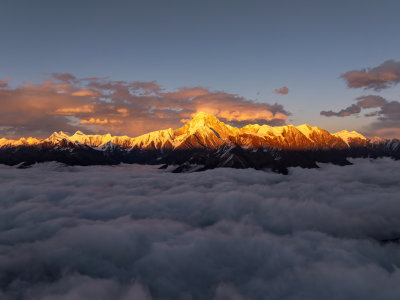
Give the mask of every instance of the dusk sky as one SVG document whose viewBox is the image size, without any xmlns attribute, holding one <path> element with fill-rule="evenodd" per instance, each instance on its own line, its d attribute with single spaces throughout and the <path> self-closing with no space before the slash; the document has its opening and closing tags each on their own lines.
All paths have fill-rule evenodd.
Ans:
<svg viewBox="0 0 400 300">
<path fill-rule="evenodd" d="M 318 300 L 400 300 L 400 0 L 92 0 L 2 0 L 0 9 L 0 300 L 132 300 L 291 300 L 295 299 Z"/>
<path fill-rule="evenodd" d="M 400 2 L 395 0 L 375 1 L 171 1 L 51 1 L 7 0 L 2 2 L 0 13 L 0 32 L 2 37 L 0 63 L 0 137 L 36 136 L 43 137 L 60 130 L 72 132 L 78 129 L 89 133 L 106 133 L 136 135 L 152 130 L 180 127 L 184 121 L 200 110 L 214 114 L 223 121 L 239 126 L 249 123 L 261 123 L 275 125 L 307 123 L 333 132 L 345 129 L 359 131 L 367 136 L 400 137 L 400 58 L 399 19 Z"/>
</svg>

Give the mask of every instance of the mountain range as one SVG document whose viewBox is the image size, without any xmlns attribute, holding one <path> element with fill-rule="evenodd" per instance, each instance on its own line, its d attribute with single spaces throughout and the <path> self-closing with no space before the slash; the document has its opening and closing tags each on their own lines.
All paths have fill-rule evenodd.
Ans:
<svg viewBox="0 0 400 300">
<path fill-rule="evenodd" d="M 17 140 L 0 138 L 0 163 L 25 167 L 37 162 L 56 161 L 71 165 L 134 163 L 174 165 L 174 172 L 201 170 L 219 167 L 270 169 L 286 174 L 288 167 L 297 166 L 312 168 L 318 167 L 317 162 L 329 162 L 339 164 L 349 164 L 348 157 L 373 157 L 388 156 L 396 159 L 400 159 L 400 141 L 396 139 L 391 140 L 376 138 L 368 139 L 359 133 L 345 130 L 335 133 L 331 133 L 323 129 L 305 124 L 298 126 L 291 125 L 275 127 L 264 125 L 250 124 L 240 128 L 234 127 L 222 122 L 212 115 L 201 112 L 179 129 L 168 129 L 151 132 L 137 137 L 102 135 L 87 135 L 79 131 L 71 135 L 61 132 L 55 132 L 47 139 L 21 138 Z"/>
</svg>

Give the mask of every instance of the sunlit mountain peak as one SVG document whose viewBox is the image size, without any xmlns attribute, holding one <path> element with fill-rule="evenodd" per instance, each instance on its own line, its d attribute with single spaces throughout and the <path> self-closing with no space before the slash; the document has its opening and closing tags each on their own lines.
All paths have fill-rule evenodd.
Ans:
<svg viewBox="0 0 400 300">
<path fill-rule="evenodd" d="M 69 137 L 68 134 L 67 134 L 62 131 L 58 131 L 60 132 L 53 132 L 53 135 L 52 133 L 51 137 L 58 138 L 65 138 Z"/>
<path fill-rule="evenodd" d="M 220 122 L 214 115 L 203 112 L 199 112 L 193 117 L 194 118 L 187 123 L 191 125 L 192 126 L 208 126 L 213 125 L 219 122 Z"/>
<path fill-rule="evenodd" d="M 102 135 L 86 135 L 81 131 L 77 131 L 71 136 L 61 131 L 53 133 L 49 138 L 42 140 L 33 138 L 14 140 L 0 139 L 0 147 L 9 147 L 21 145 L 34 145 L 44 143 L 49 143 L 55 145 L 69 143 L 94 147 L 100 147 L 104 145 L 115 145 L 123 148 L 154 149 L 158 150 L 167 149 L 194 149 L 198 148 L 215 149 L 225 145 L 230 146 L 237 146 L 245 148 L 252 148 L 269 147 L 283 149 L 317 149 L 346 148 L 352 145 L 365 143 L 366 138 L 357 132 L 344 130 L 336 133 L 330 133 L 323 129 L 303 124 L 296 127 L 292 125 L 275 126 L 252 124 L 239 128 L 226 124 L 213 115 L 203 112 L 199 112 L 193 118 L 180 128 L 154 131 L 137 137 L 119 136 L 113 136 L 109 133 Z M 107 146 L 105 150 L 111 148 Z"/>
<path fill-rule="evenodd" d="M 342 131 L 335 133 L 332 135 L 339 137 L 348 144 L 351 140 L 356 139 L 366 140 L 366 138 L 362 135 L 359 133 L 355 131 L 342 130 Z"/>
<path fill-rule="evenodd" d="M 83 132 L 78 130 L 78 132 L 77 130 L 74 134 L 74 136 L 80 135 L 84 135 L 84 133 Z"/>
</svg>

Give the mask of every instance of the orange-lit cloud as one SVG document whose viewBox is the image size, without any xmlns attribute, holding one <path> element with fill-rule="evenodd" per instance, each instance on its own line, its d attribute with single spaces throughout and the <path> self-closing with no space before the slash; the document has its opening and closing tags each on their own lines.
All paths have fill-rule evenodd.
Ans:
<svg viewBox="0 0 400 300">
<path fill-rule="evenodd" d="M 178 89 L 178 92 L 173 92 L 165 93 L 163 94 L 165 98 L 170 99 L 174 99 L 183 100 L 201 96 L 210 95 L 211 93 L 210 91 L 204 88 L 200 87 L 196 87 L 194 88 L 182 88 Z"/>
<path fill-rule="evenodd" d="M 285 86 L 278 89 L 276 89 L 275 88 L 274 93 L 277 94 L 285 95 L 289 93 L 289 88 L 288 88 Z"/>
<path fill-rule="evenodd" d="M 181 114 L 186 121 L 191 118 L 197 113 L 201 111 L 215 115 L 217 117 L 223 121 L 239 126 L 250 123 L 275 124 L 275 125 L 284 124 L 287 118 L 288 114 L 281 105 L 262 103 L 251 101 L 235 95 L 223 92 L 211 92 L 207 90 L 196 88 L 196 90 L 190 89 L 182 89 L 176 93 L 176 99 L 180 100 L 185 99 L 182 95 L 189 97 L 190 101 L 186 100 L 183 103 L 179 102 L 175 102 L 177 108 L 182 110 Z M 184 113 L 186 109 L 189 113 Z"/>
<path fill-rule="evenodd" d="M 236 126 L 254 123 L 281 125 L 285 123 L 289 114 L 281 105 L 256 102 L 239 96 L 221 91 L 213 91 L 203 87 L 185 88 L 180 88 L 175 91 L 164 91 L 155 81 L 149 82 L 137 82 L 115 81 L 99 78 L 91 78 L 79 79 L 70 74 L 60 74 L 56 73 L 49 79 L 41 83 L 34 84 L 30 83 L 10 88 L 6 79 L 0 86 L 0 135 L 9 137 L 28 136 L 46 137 L 54 131 L 62 130 L 68 132 L 79 130 L 89 133 L 109 133 L 135 136 L 147 132 L 171 127 L 178 128 L 181 124 L 181 119 L 189 119 L 195 114 L 200 111 L 212 113 L 222 120 Z"/>
<path fill-rule="evenodd" d="M 54 113 L 54 114 L 59 115 L 73 115 L 77 113 L 92 113 L 94 110 L 94 106 L 92 105 L 84 105 L 80 107 L 77 107 L 63 108 L 57 109 Z"/>
<path fill-rule="evenodd" d="M 74 75 L 67 73 L 51 73 L 52 77 L 57 80 L 63 82 L 67 82 L 76 81 L 77 79 Z"/>
<path fill-rule="evenodd" d="M 7 79 L 0 79 L 0 88 L 4 88 L 8 87 L 8 83 L 10 80 L 10 78 L 5 78 Z"/>
<path fill-rule="evenodd" d="M 126 116 L 128 116 L 128 110 L 125 108 L 118 108 L 116 111 L 121 114 L 121 115 L 125 117 Z"/>
<path fill-rule="evenodd" d="M 122 122 L 122 120 L 114 120 L 104 119 L 102 120 L 98 118 L 91 118 L 88 120 L 83 120 L 79 123 L 84 124 L 103 124 L 101 125 L 108 124 L 121 124 Z"/>
<path fill-rule="evenodd" d="M 79 90 L 71 93 L 73 94 L 70 95 L 75 96 L 91 96 L 93 97 L 98 96 L 98 93 L 92 90 L 88 89 L 81 89 L 83 90 Z"/>
</svg>

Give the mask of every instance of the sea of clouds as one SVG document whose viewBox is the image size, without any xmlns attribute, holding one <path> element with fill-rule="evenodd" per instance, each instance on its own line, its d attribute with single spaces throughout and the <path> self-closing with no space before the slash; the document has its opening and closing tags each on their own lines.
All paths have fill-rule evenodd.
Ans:
<svg viewBox="0 0 400 300">
<path fill-rule="evenodd" d="M 287 176 L 268 172 L 253 170 L 219 169 L 187 174 L 176 174 L 150 166 L 129 165 L 78 167 L 65 166 L 54 163 L 39 164 L 25 170 L 0 165 L 0 299 L 235 299 L 400 299 L 400 243 L 391 241 L 400 237 L 400 162 L 389 159 L 368 160 L 358 159 L 352 165 L 343 167 L 325 164 L 319 169 L 292 168 Z"/>
</svg>

